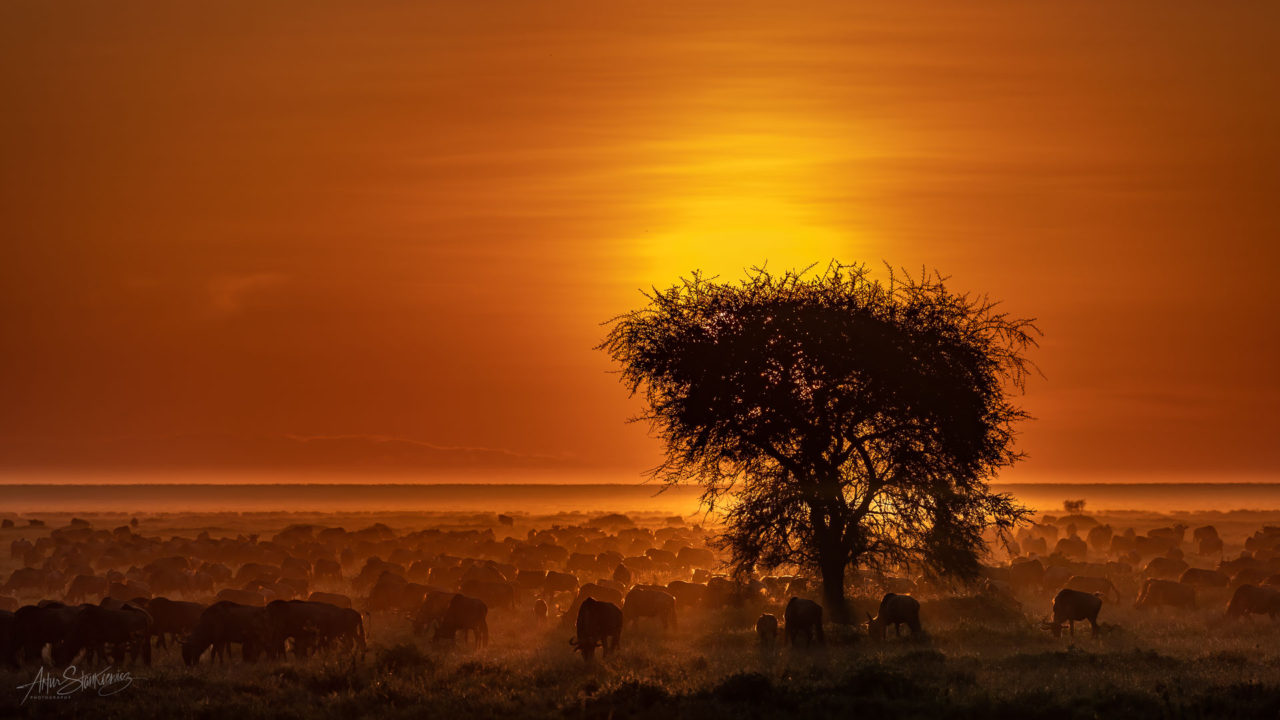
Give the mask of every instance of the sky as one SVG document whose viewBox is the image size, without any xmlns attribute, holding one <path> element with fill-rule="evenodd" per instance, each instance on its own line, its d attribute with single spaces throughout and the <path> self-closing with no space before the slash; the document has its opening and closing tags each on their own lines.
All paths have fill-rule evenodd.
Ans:
<svg viewBox="0 0 1280 720">
<path fill-rule="evenodd" d="M 1035 417 L 1018 439 L 1030 459 L 1001 477 L 1012 482 L 1279 479 L 1280 287 L 1280 4 L 1268 2 L 609 2 L 58 2 L 11 0 L 0 5 L 0 223 L 0 481 L 62 476 L 269 477 L 393 473 L 424 481 L 461 475 L 635 481 L 661 457 L 645 426 L 624 421 L 639 411 L 598 349 L 603 321 L 642 304 L 641 288 L 669 285 L 695 268 L 731 280 L 761 262 L 776 270 L 837 260 L 941 270 L 954 288 L 989 294 L 1015 315 L 1036 317 L 1044 336 L 1023 405 Z"/>
</svg>

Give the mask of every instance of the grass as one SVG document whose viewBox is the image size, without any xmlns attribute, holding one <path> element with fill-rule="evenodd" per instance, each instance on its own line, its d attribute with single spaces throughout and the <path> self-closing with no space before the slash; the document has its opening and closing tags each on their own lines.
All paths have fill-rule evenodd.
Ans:
<svg viewBox="0 0 1280 720">
<path fill-rule="evenodd" d="M 1125 603 L 1103 606 L 1103 631 L 1096 639 L 1081 625 L 1075 638 L 1054 638 L 1038 626 L 1048 609 L 1047 598 L 1023 598 L 1023 612 L 985 606 L 972 600 L 925 600 L 922 615 L 928 638 L 872 643 L 859 628 L 827 625 L 828 646 L 810 651 L 760 651 L 752 628 L 760 607 L 680 618 L 680 632 L 665 634 L 653 626 L 625 631 L 621 652 L 589 667 L 569 648 L 569 629 L 535 625 L 529 615 L 490 614 L 491 645 L 477 652 L 466 646 L 442 647 L 413 636 L 406 619 L 377 614 L 367 622 L 371 650 L 363 661 L 334 656 L 298 661 L 185 668 L 176 649 L 156 652 L 153 667 L 127 667 L 135 679 L 129 688 L 108 698 L 81 692 L 66 700 L 23 700 L 18 686 L 31 681 L 35 669 L 0 670 L 0 717 L 220 719 L 483 718 L 727 718 L 732 720 L 833 716 L 865 718 L 1125 718 L 1280 718 L 1280 626 L 1265 619 L 1223 622 L 1226 591 L 1201 593 L 1201 609 L 1190 613 L 1144 613 L 1131 608 L 1137 587 L 1124 587 Z M 246 514 L 195 519 L 187 516 L 142 518 L 147 534 L 192 536 L 205 527 L 236 527 L 235 532 L 263 532 L 265 537 L 300 517 Z M 1229 530 L 1234 553 L 1249 531 L 1276 515 L 1246 514 L 1197 518 Z M 318 516 L 314 520 L 356 528 L 383 518 Z M 48 530 L 0 530 L 0 541 L 47 535 Z M 864 597 L 854 604 L 855 615 L 874 609 L 877 599 Z M 1148 526 L 1168 525 L 1172 518 L 1152 516 Z M 5 577 L 15 561 L 0 557 L 0 569 Z M 407 515 L 395 528 L 413 528 Z"/>
<path fill-rule="evenodd" d="M 1183 618 L 1143 616 L 1116 608 L 1113 633 L 1055 640 L 1028 619 L 994 626 L 960 622 L 932 626 L 927 640 L 900 639 L 876 644 L 847 628 L 831 628 L 828 647 L 808 651 L 759 651 L 750 629 L 713 629 L 718 623 L 688 621 L 682 634 L 665 635 L 653 627 L 625 633 L 623 650 L 605 662 L 587 666 L 568 648 L 566 631 L 557 627 L 531 628 L 519 618 L 495 617 L 492 645 L 482 650 L 441 647 L 414 639 L 398 621 L 375 618 L 372 650 L 363 663 L 337 656 L 298 662 L 184 668 L 175 653 L 159 653 L 153 668 L 130 668 L 137 679 L 129 689 L 108 698 L 83 693 L 65 701 L 33 700 L 23 706 L 17 690 L 0 697 L 0 717 L 211 718 L 441 718 L 752 718 L 838 716 L 913 718 L 1247 718 L 1280 716 L 1280 628 L 1265 620 L 1210 629 L 1211 611 Z M 33 671 L 0 675 L 9 688 L 30 680 Z"/>
</svg>

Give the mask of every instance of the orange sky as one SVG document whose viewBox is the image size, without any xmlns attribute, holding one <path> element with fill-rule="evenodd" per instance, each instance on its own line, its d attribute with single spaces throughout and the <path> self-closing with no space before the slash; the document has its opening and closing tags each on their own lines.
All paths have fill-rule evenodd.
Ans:
<svg viewBox="0 0 1280 720">
<path fill-rule="evenodd" d="M 990 292 L 1016 313 L 1037 316 L 1046 335 L 1026 405 L 1037 418 L 1021 439 L 1032 459 L 1005 479 L 1274 478 L 1280 468 L 1276 260 L 1280 259 L 1280 3 L 929 3 L 465 2 L 9 2 L 0 4 L 0 144 L 0 467 L 10 480 L 44 472 L 199 469 L 233 473 L 383 468 L 428 478 L 480 469 L 632 480 L 659 458 L 643 427 L 621 422 L 635 410 L 596 350 L 602 321 L 638 303 L 637 287 L 667 283 L 695 267 L 732 276 L 760 261 L 777 268 L 842 259 L 942 268 L 958 287 Z"/>
</svg>

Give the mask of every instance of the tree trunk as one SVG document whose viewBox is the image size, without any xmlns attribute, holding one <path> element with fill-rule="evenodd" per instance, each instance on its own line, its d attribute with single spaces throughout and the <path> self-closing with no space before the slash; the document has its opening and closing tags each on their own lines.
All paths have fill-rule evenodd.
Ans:
<svg viewBox="0 0 1280 720">
<path fill-rule="evenodd" d="M 833 622 L 840 624 L 851 624 L 849 611 L 845 596 L 845 586 L 846 558 L 839 552 L 825 551 L 820 561 L 822 578 L 825 615 Z"/>
</svg>

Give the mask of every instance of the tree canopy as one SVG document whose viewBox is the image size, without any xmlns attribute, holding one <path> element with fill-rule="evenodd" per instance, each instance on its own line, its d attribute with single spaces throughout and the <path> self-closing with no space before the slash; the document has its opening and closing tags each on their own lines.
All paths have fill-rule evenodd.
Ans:
<svg viewBox="0 0 1280 720">
<path fill-rule="evenodd" d="M 918 278 L 890 271 L 886 280 L 875 279 L 865 265 L 831 264 L 824 272 L 751 270 L 741 282 L 722 282 L 696 273 L 665 290 L 652 289 L 643 307 L 611 320 L 601 348 L 620 364 L 623 383 L 647 402 L 643 419 L 663 441 L 667 454 L 652 474 L 664 483 L 700 483 L 705 503 L 726 513 L 723 540 L 738 571 L 794 564 L 819 571 L 833 616 L 843 617 L 845 570 L 850 566 L 878 569 L 905 567 L 965 579 L 976 576 L 988 527 L 1003 533 L 1026 514 L 1008 495 L 991 492 L 988 483 L 998 471 L 1023 457 L 1014 447 L 1015 426 L 1028 415 L 1012 402 L 1034 368 L 1025 355 L 1039 334 L 1032 320 L 1010 317 L 988 298 L 949 291 L 941 275 L 924 273 Z"/>
</svg>

